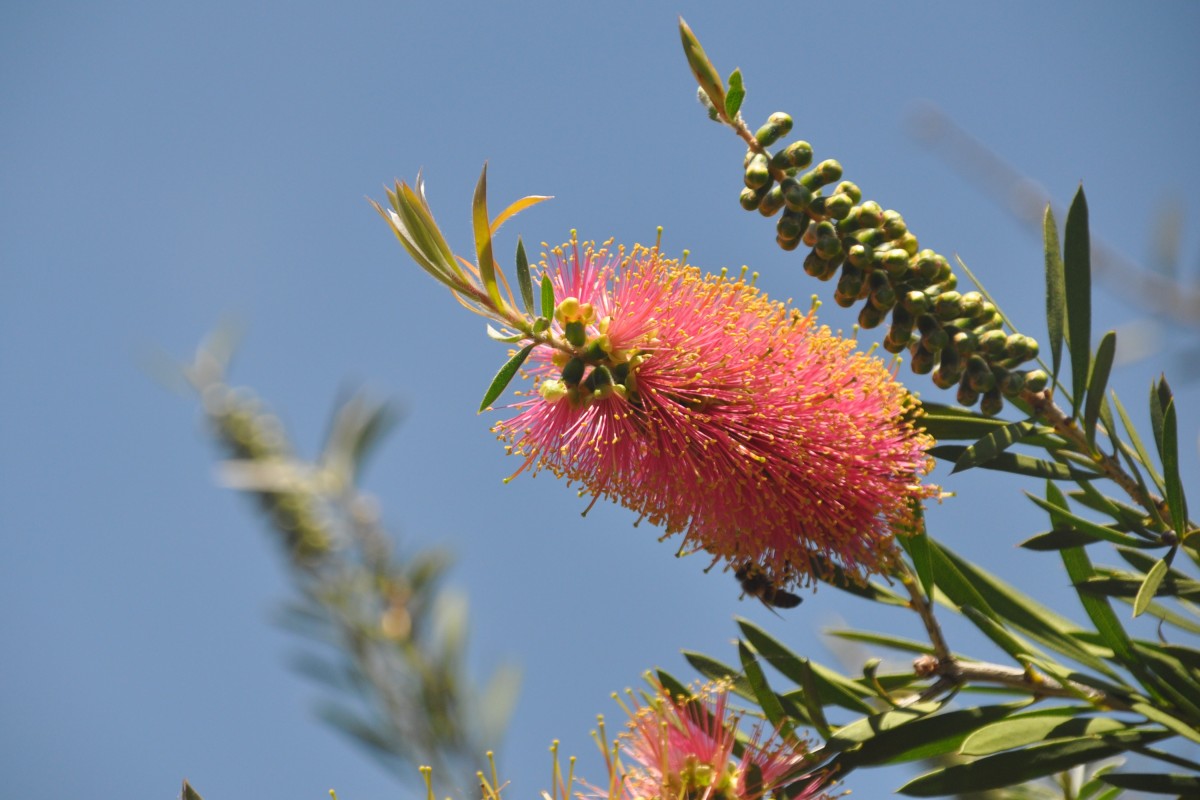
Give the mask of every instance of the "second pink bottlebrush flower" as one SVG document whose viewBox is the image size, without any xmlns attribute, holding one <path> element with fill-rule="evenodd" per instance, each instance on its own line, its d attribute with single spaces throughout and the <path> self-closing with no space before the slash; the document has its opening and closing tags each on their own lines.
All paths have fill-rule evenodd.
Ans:
<svg viewBox="0 0 1200 800">
<path fill-rule="evenodd" d="M 836 563 L 855 579 L 887 569 L 893 532 L 910 523 L 915 501 L 937 493 L 919 480 L 931 466 L 925 451 L 933 441 L 911 423 L 916 404 L 883 363 L 815 323 L 814 317 L 772 300 L 744 280 L 702 275 L 698 269 L 661 257 L 656 248 L 613 253 L 573 241 L 549 255 L 543 267 L 554 283 L 557 328 L 574 347 L 574 356 L 548 346 L 535 347 L 527 364 L 536 389 L 514 406 L 519 413 L 494 428 L 529 468 L 547 470 L 582 486 L 591 496 L 615 500 L 671 534 L 683 533 L 685 549 L 703 550 L 736 566 L 754 564 L 776 586 L 804 584 Z"/>
</svg>

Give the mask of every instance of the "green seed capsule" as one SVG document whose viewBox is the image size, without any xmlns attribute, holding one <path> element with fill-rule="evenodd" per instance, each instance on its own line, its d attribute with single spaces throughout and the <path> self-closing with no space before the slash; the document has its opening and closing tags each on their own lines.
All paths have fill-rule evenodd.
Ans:
<svg viewBox="0 0 1200 800">
<path fill-rule="evenodd" d="M 958 380 L 963 371 L 963 362 L 958 352 L 952 347 L 945 347 L 940 351 L 939 362 L 939 370 L 948 378 L 948 384 L 939 388 L 947 388 Z"/>
<path fill-rule="evenodd" d="M 790 252 L 798 248 L 801 243 L 800 239 L 787 239 L 777 235 L 776 241 L 782 250 Z"/>
<path fill-rule="evenodd" d="M 785 203 L 791 211 L 802 212 L 806 210 L 814 199 L 814 193 L 793 176 L 782 181 L 780 185 Z"/>
<path fill-rule="evenodd" d="M 931 375 L 931 381 L 938 389 L 948 389 L 955 385 L 958 381 L 960 376 L 944 372 L 940 366 L 934 369 Z"/>
<path fill-rule="evenodd" d="M 758 189 L 767 185 L 771 182 L 771 178 L 767 157 L 760 153 L 756 153 L 751 159 L 745 170 L 744 178 L 744 182 L 747 187 L 753 189 Z"/>
<path fill-rule="evenodd" d="M 594 368 L 583 382 L 583 389 L 590 391 L 595 391 L 614 384 L 612 372 L 605 365 L 599 365 Z"/>
<path fill-rule="evenodd" d="M 809 220 L 804 216 L 792 210 L 785 210 L 777 222 L 777 233 L 780 238 L 790 240 L 794 240 L 798 243 L 801 236 L 807 227 Z"/>
<path fill-rule="evenodd" d="M 811 251 L 805 258 L 803 266 L 805 273 L 811 277 L 817 277 L 823 275 L 829 263 L 819 255 L 816 251 Z"/>
<path fill-rule="evenodd" d="M 579 358 L 573 358 L 563 367 L 561 377 L 563 382 L 569 386 L 576 386 L 582 380 L 586 366 L 584 361 Z"/>
<path fill-rule="evenodd" d="M 988 364 L 978 355 L 973 355 L 967 360 L 966 372 L 971 388 L 982 393 L 991 391 L 996 385 L 996 378 Z"/>
<path fill-rule="evenodd" d="M 877 289 L 872 290 L 869 296 L 870 305 L 880 311 L 885 313 L 894 307 L 896 303 L 896 295 L 894 289 L 889 285 L 885 285 Z"/>
<path fill-rule="evenodd" d="M 629 376 L 630 366 L 630 362 L 622 362 L 614 366 L 611 371 L 614 382 L 620 385 L 625 386 Z"/>
<path fill-rule="evenodd" d="M 1019 395 L 1024 385 L 1024 373 L 1012 371 L 1001 368 L 994 368 L 993 371 L 997 376 L 997 384 L 1004 396 L 1012 398 Z"/>
<path fill-rule="evenodd" d="M 765 217 L 770 217 L 777 213 L 785 204 L 783 194 L 779 186 L 774 186 L 765 194 L 759 205 L 758 210 L 761 215 Z"/>
</svg>

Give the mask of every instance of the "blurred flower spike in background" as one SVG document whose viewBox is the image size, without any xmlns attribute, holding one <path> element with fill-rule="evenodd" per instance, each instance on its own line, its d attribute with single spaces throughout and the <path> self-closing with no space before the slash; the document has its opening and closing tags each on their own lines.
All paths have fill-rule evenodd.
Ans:
<svg viewBox="0 0 1200 800">
<path fill-rule="evenodd" d="M 753 562 L 773 585 L 790 586 L 826 576 L 835 564 L 856 580 L 886 570 L 894 554 L 892 533 L 908 529 L 919 500 L 938 491 L 919 482 L 932 463 L 925 453 L 933 440 L 912 426 L 920 407 L 880 360 L 855 350 L 855 344 L 814 323 L 816 317 L 772 300 L 740 276 L 704 275 L 696 268 L 661 256 L 659 247 L 609 250 L 573 240 L 547 255 L 541 264 L 540 303 L 535 308 L 533 282 L 522 244 L 518 244 L 517 279 L 526 310 L 520 313 L 499 267 L 492 260 L 491 233 L 500 225 L 486 216 L 486 169 L 475 195 L 476 266 L 465 262 L 475 282 L 455 264 L 418 187 L 398 184 L 385 217 L 417 262 L 452 289 L 464 304 L 511 329 L 490 332 L 494 339 L 523 345 L 494 379 L 480 408 L 490 405 L 529 358 L 535 390 L 521 394 L 517 415 L 494 429 L 525 462 L 517 472 L 545 469 L 582 486 L 585 494 L 617 501 L 671 534 L 684 533 L 681 551 L 702 550 L 739 568 Z"/>
<path fill-rule="evenodd" d="M 704 685 L 690 697 L 673 698 L 663 689 L 643 706 L 633 700 L 628 728 L 617 740 L 618 749 L 631 763 L 623 766 L 616 757 L 608 759 L 611 774 L 608 800 L 674 800 L 681 797 L 697 800 L 754 800 L 782 795 L 783 789 L 792 800 L 827 797 L 820 791 L 828 782 L 829 774 L 806 775 L 807 745 L 801 738 L 782 741 L 775 736 L 763 737 L 762 723 L 756 726 L 748 739 L 738 740 L 738 716 L 727 711 L 728 682 L 717 682 Z"/>
</svg>

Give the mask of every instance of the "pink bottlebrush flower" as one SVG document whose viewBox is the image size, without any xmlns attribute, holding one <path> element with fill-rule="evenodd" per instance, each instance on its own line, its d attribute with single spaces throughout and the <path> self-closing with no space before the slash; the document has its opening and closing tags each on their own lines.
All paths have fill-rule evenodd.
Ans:
<svg viewBox="0 0 1200 800">
<path fill-rule="evenodd" d="M 683 550 L 703 550 L 737 567 L 753 564 L 776 586 L 807 583 L 836 564 L 855 580 L 885 570 L 893 554 L 892 535 L 911 523 L 916 500 L 936 495 L 936 488 L 919 483 L 932 464 L 925 452 L 933 440 L 911 424 L 918 405 L 881 361 L 815 323 L 815 317 L 772 300 L 744 280 L 702 275 L 698 269 L 661 257 L 656 247 L 613 252 L 573 241 L 544 258 L 543 267 L 552 280 L 557 304 L 553 333 L 574 346 L 574 357 L 545 344 L 534 348 L 526 365 L 536 388 L 514 406 L 520 413 L 493 428 L 525 464 L 516 472 L 545 469 L 582 486 L 594 499 L 613 499 L 671 534 L 683 533 Z"/>
<path fill-rule="evenodd" d="M 739 718 L 727 709 L 728 682 L 708 684 L 689 698 L 672 698 L 663 689 L 644 706 L 627 707 L 631 717 L 627 729 L 616 742 L 624 761 L 610 758 L 609 800 L 756 800 L 776 796 L 779 789 L 797 783 L 807 784 L 792 800 L 823 797 L 824 775 L 804 775 L 808 762 L 806 741 L 786 742 L 772 736 L 770 742 L 763 742 L 763 725 L 756 725 L 749 739 L 743 741 L 741 757 L 733 755 Z"/>
</svg>

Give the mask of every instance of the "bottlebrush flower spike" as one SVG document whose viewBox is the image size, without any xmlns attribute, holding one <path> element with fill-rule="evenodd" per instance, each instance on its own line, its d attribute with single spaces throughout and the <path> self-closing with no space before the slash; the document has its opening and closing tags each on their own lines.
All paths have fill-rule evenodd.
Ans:
<svg viewBox="0 0 1200 800">
<path fill-rule="evenodd" d="M 683 550 L 702 550 L 737 567 L 754 562 L 774 585 L 790 586 L 825 575 L 834 563 L 855 580 L 886 569 L 895 549 L 889 545 L 894 532 L 910 523 L 916 500 L 936 494 L 936 488 L 919 483 L 932 464 L 925 451 L 933 441 L 911 424 L 917 404 L 879 360 L 854 350 L 854 342 L 837 337 L 807 314 L 772 300 L 742 279 L 702 275 L 698 269 L 662 257 L 656 247 L 613 252 L 573 241 L 547 255 L 543 267 L 552 280 L 557 305 L 553 330 L 571 345 L 570 353 L 548 346 L 535 346 L 525 365 L 536 387 L 514 406 L 519 413 L 493 428 L 526 463 L 516 472 L 545 469 L 582 486 L 585 493 L 619 502 L 670 534 L 683 533 Z"/>
<path fill-rule="evenodd" d="M 721 682 L 704 686 L 691 697 L 672 698 L 662 689 L 643 706 L 633 702 L 627 730 L 617 740 L 617 750 L 628 762 L 609 757 L 610 780 L 607 800 L 676 800 L 683 797 L 698 800 L 760 800 L 765 797 L 781 797 L 780 790 L 788 786 L 787 796 L 793 800 L 827 797 L 822 792 L 829 776 L 819 774 L 805 775 L 807 748 L 805 741 L 784 742 L 772 736 L 764 742 L 762 724 L 756 726 L 738 758 L 733 755 L 739 719 L 727 707 L 728 683 Z"/>
</svg>

